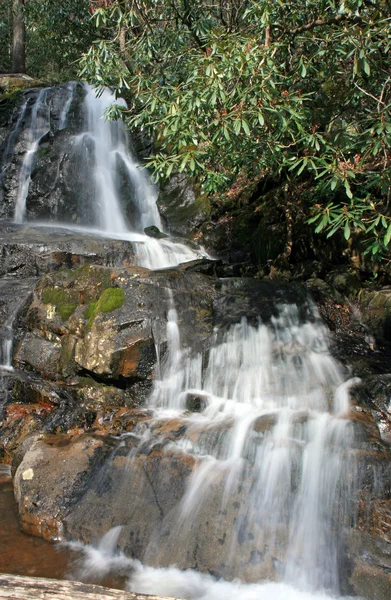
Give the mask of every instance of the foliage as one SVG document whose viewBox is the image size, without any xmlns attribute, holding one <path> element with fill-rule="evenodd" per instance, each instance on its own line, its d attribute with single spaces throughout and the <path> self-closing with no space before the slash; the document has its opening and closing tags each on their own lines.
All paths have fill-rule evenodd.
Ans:
<svg viewBox="0 0 391 600">
<path fill-rule="evenodd" d="M 27 69 L 29 74 L 42 78 L 61 81 L 75 77 L 77 73 L 76 62 L 82 53 L 93 40 L 96 33 L 90 19 L 89 0 L 29 0 L 26 5 L 27 45 Z"/>
<path fill-rule="evenodd" d="M 155 137 L 158 152 L 148 162 L 157 177 L 169 177 L 172 172 L 183 171 L 199 178 L 208 193 L 219 193 L 227 189 L 238 175 L 258 179 L 267 174 L 291 181 L 298 178 L 312 178 L 320 198 L 310 217 L 318 232 L 324 230 L 330 235 L 342 228 L 347 240 L 353 231 L 366 233 L 371 254 L 383 253 L 391 238 L 388 204 L 390 191 L 390 51 L 391 39 L 390 0 L 309 0 L 305 2 L 276 0 L 205 0 L 195 3 L 185 0 L 95 0 L 93 17 L 100 35 L 81 60 L 81 75 L 95 85 L 106 85 L 131 99 L 129 111 L 115 105 L 110 112 L 111 118 L 122 116 L 130 126 L 142 127 Z M 333 203 L 324 205 L 322 201 L 332 191 Z"/>
<path fill-rule="evenodd" d="M 25 5 L 25 19 L 27 43 L 26 53 L 27 63 L 27 71 L 29 75 L 51 81 L 65 80 L 76 76 L 78 68 L 76 62 L 92 42 L 96 34 L 95 26 L 91 21 L 90 0 L 26 0 Z M 4 0 L 0 5 L 0 47 L 6 51 L 0 53 L 0 72 L 10 72 L 11 66 L 12 18 L 12 0 Z"/>
<path fill-rule="evenodd" d="M 11 63 L 10 49 L 11 43 L 11 26 L 12 22 L 11 15 L 11 2 L 0 2 L 0 48 L 2 49 L 0 53 L 0 73 L 5 72 L 3 73 L 9 72 Z"/>
</svg>

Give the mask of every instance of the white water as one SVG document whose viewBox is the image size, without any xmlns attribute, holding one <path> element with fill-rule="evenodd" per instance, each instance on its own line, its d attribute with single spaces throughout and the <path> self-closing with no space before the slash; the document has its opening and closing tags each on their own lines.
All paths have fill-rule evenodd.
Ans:
<svg viewBox="0 0 391 600">
<path fill-rule="evenodd" d="M 66 128 L 68 124 L 68 118 L 70 109 L 75 95 L 77 83 L 75 82 L 68 82 L 66 89 L 66 101 L 64 102 L 62 110 L 60 114 L 58 129 L 61 130 Z"/>
<path fill-rule="evenodd" d="M 331 596 L 323 592 L 311 592 L 297 589 L 286 583 L 265 582 L 256 584 L 246 584 L 238 579 L 230 582 L 191 570 L 180 570 L 174 567 L 163 569 L 159 569 L 144 565 L 139 561 L 127 557 L 116 549 L 116 544 L 122 527 L 115 527 L 106 534 L 96 546 L 86 545 L 79 542 L 63 544 L 79 555 L 70 577 L 87 581 L 100 581 L 109 574 L 123 577 L 127 579 L 126 590 L 133 592 L 191 600 L 332 600 L 342 600 L 340 596 Z M 346 595 L 343 600 L 350 600 Z"/>
<path fill-rule="evenodd" d="M 0 351 L 0 369 L 11 371 L 13 370 L 12 363 L 13 335 L 13 329 L 15 320 L 21 308 L 26 301 L 26 297 L 23 295 L 22 299 L 18 298 L 16 301 L 14 308 L 10 313 L 8 317 L 5 321 L 0 331 L 1 332 Z"/>
<path fill-rule="evenodd" d="M 210 351 L 207 365 L 204 369 L 201 355 L 189 356 L 180 349 L 180 334 L 176 319 L 176 311 L 171 307 L 168 314 L 167 337 L 170 349 L 161 381 L 157 380 L 150 404 L 156 407 L 159 418 L 183 418 L 187 425 L 186 437 L 175 445 L 175 450 L 193 454 L 198 460 L 180 509 L 177 530 L 169 532 L 170 547 L 175 548 L 189 534 L 185 527 L 209 500 L 209 490 L 216 481 L 222 481 L 221 506 L 225 505 L 238 488 L 248 486 L 248 492 L 240 497 L 241 510 L 252 531 L 259 529 L 266 536 L 269 547 L 280 547 L 279 531 L 282 525 L 287 528 L 288 540 L 283 579 L 304 589 L 327 589 L 338 591 L 338 549 L 336 539 L 336 523 L 343 523 L 344 509 L 351 491 L 349 481 L 354 471 L 349 456 L 353 433 L 347 417 L 349 410 L 349 389 L 357 380 L 345 381 L 340 367 L 328 352 L 326 328 L 317 320 L 300 324 L 297 306 L 280 306 L 280 315 L 272 320 L 271 326 L 251 326 L 245 320 L 229 329 Z M 187 414 L 189 395 L 200 399 L 205 408 L 201 413 Z M 231 524 L 231 557 L 239 550 L 240 527 Z M 154 540 L 152 544 L 167 543 L 167 539 Z"/>
<path fill-rule="evenodd" d="M 49 123 L 49 119 L 50 109 L 47 102 L 48 89 L 45 88 L 40 91 L 36 101 L 32 110 L 31 125 L 29 136 L 28 148 L 25 154 L 21 168 L 19 178 L 18 190 L 15 207 L 14 220 L 17 223 L 22 223 L 24 219 L 26 210 L 26 201 L 31 180 L 31 175 L 35 165 L 36 154 L 42 139 L 48 132 L 50 128 Z"/>
<path fill-rule="evenodd" d="M 207 254 L 201 249 L 196 251 L 181 243 L 176 243 L 168 239 L 154 239 L 144 234 L 144 228 L 154 226 L 163 229 L 156 203 L 157 192 L 146 171 L 135 159 L 131 153 L 129 135 L 122 121 L 109 121 L 104 118 L 105 111 L 115 102 L 124 107 L 125 103 L 106 90 L 98 97 L 93 89 L 86 85 L 84 106 L 85 114 L 85 130 L 75 137 L 76 146 L 79 150 L 86 169 L 86 179 L 91 178 L 94 186 L 94 196 L 93 207 L 94 223 L 81 222 L 77 227 L 68 223 L 55 222 L 54 226 L 63 226 L 67 229 L 133 242 L 138 265 L 148 268 L 164 268 L 197 259 Z M 29 144 L 21 166 L 14 218 L 15 223 L 24 223 L 26 216 L 26 202 L 37 153 L 42 139 L 50 129 L 50 103 L 47 89 L 43 89 L 38 95 L 32 110 Z M 70 82 L 65 91 L 65 98 L 59 118 L 59 129 L 65 128 L 68 123 L 69 112 L 76 89 L 76 82 Z M 124 180 L 131 191 L 134 208 L 133 221 L 126 216 L 121 187 Z M 26 104 L 22 110 L 18 122 L 25 117 Z M 126 204 L 131 198 L 125 198 Z M 79 210 L 83 215 L 83 206 Z"/>
<path fill-rule="evenodd" d="M 81 561 L 79 573 L 98 574 L 103 561 L 105 573 L 110 572 L 113 556 L 122 573 L 129 577 L 128 589 L 140 592 L 165 594 L 196 600 L 258 599 L 311 600 L 328 597 L 328 593 L 338 594 L 339 586 L 340 538 L 354 488 L 354 464 L 350 452 L 353 440 L 353 430 L 347 417 L 350 409 L 349 389 L 358 380 L 345 380 L 341 368 L 328 352 L 327 331 L 318 318 L 314 308 L 310 320 L 301 323 L 296 305 L 282 305 L 270 324 L 251 325 L 244 319 L 224 333 L 216 331 L 215 341 L 207 359 L 182 349 L 176 311 L 171 296 L 168 301 L 167 356 L 161 363 L 162 376 L 156 383 L 148 405 L 155 410 L 156 423 L 181 419 L 187 428 L 183 437 L 165 447 L 169 453 L 191 454 L 197 461 L 183 498 L 170 521 L 152 536 L 145 555 L 145 565 L 127 558 L 115 551 L 115 543 L 108 547 L 77 546 L 85 556 Z M 280 583 L 245 584 L 239 580 L 228 582 L 177 567 L 184 566 L 183 548 L 193 548 L 197 543 L 217 545 L 214 527 L 205 528 L 205 518 L 217 526 L 222 510 L 227 517 L 225 546 L 220 549 L 219 562 L 229 565 L 231 575 L 238 577 L 252 566 L 242 564 L 241 529 L 244 522 L 248 531 L 256 536 L 252 546 L 261 554 L 277 558 L 279 565 L 274 575 Z M 194 398 L 199 398 L 198 412 L 191 412 Z M 149 435 L 144 432 L 140 443 L 144 444 Z M 161 564 L 173 567 L 160 569 L 154 567 Z M 216 489 L 221 491 L 216 505 Z M 235 512 L 232 507 L 236 504 L 241 508 Z"/>
</svg>

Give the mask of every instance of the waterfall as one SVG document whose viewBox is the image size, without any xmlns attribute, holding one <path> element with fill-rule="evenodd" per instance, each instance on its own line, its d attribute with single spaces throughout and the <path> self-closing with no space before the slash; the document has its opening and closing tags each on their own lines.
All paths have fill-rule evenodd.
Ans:
<svg viewBox="0 0 391 600">
<path fill-rule="evenodd" d="M 50 219 L 50 226 L 64 227 L 84 233 L 129 241 L 133 244 L 138 265 L 150 268 L 162 268 L 193 260 L 206 255 L 202 250 L 196 251 L 185 245 L 168 239 L 154 239 L 144 234 L 144 228 L 151 226 L 164 230 L 157 207 L 157 191 L 146 171 L 132 155 L 129 134 L 122 120 L 109 121 L 104 116 L 107 109 L 114 103 L 126 109 L 126 103 L 106 89 L 99 96 L 94 89 L 84 84 L 84 126 L 82 132 L 73 135 L 74 144 L 70 151 L 74 153 L 88 189 L 92 189 L 92 198 L 87 196 L 79 201 L 77 215 L 73 215 L 79 224 Z M 50 89 L 45 88 L 39 92 L 31 111 L 28 146 L 20 169 L 14 219 L 16 223 L 25 223 L 31 179 L 36 163 L 37 153 L 43 140 L 49 132 L 53 98 Z M 58 131 L 68 127 L 70 111 L 78 83 L 70 82 L 65 89 L 64 97 L 58 121 Z M 7 147 L 16 140 L 26 113 L 27 101 L 22 108 L 16 125 L 9 138 Z M 83 205 L 83 201 L 92 205 Z M 67 185 L 72 188 L 72 181 Z"/>
<path fill-rule="evenodd" d="M 69 112 L 75 95 L 77 83 L 75 82 L 68 82 L 66 89 L 66 100 L 63 105 L 60 115 L 58 127 L 59 130 L 65 129 L 67 127 L 68 123 Z"/>
<path fill-rule="evenodd" d="M 193 354 L 182 346 L 177 312 L 171 294 L 167 304 L 167 351 L 161 359 L 161 375 L 156 381 L 148 405 L 154 416 L 148 430 L 141 428 L 140 449 L 160 441 L 152 433 L 165 422 L 181 423 L 185 434 L 165 446 L 165 452 L 195 459 L 195 465 L 180 503 L 163 518 L 162 526 L 153 532 L 142 563 L 135 561 L 123 567 L 129 578 L 128 590 L 148 593 L 165 593 L 194 600 L 259 599 L 309 600 L 339 593 L 339 571 L 343 528 L 352 513 L 350 504 L 356 486 L 355 465 L 351 451 L 354 440 L 353 428 L 348 418 L 350 409 L 349 389 L 357 380 L 346 380 L 341 367 L 329 352 L 327 331 L 314 307 L 310 306 L 308 318 L 301 322 L 297 305 L 279 305 L 279 314 L 268 323 L 250 323 L 245 319 L 224 331 L 216 330 L 208 354 Z M 200 543 L 203 548 L 219 548 L 218 564 L 226 565 L 229 576 L 258 581 L 273 576 L 279 583 L 216 582 L 212 577 L 183 570 Z M 96 555 L 97 547 L 78 545 L 86 557 L 86 568 L 99 573 L 103 559 L 106 568 L 120 558 L 114 547 L 110 556 Z M 132 461 L 136 454 L 133 448 L 128 456 L 129 466 L 123 477 L 132 477 Z M 251 552 L 255 560 L 249 564 L 243 558 Z M 225 546 L 218 547 L 217 537 L 225 537 Z"/>
<path fill-rule="evenodd" d="M 174 446 L 196 457 L 197 463 L 178 514 L 177 525 L 165 539 L 153 539 L 153 549 L 162 545 L 173 550 L 172 563 L 179 561 L 174 550 L 188 544 L 197 527 L 197 515 L 210 500 L 210 488 L 221 479 L 221 508 L 242 488 L 243 493 L 236 497 L 241 506 L 240 516 L 227 534 L 231 538 L 230 555 L 232 562 L 240 546 L 241 524 L 245 518 L 247 530 L 256 531 L 278 555 L 282 544 L 281 527 L 287 544 L 281 578 L 308 590 L 323 589 L 338 591 L 338 552 L 337 533 L 346 515 L 342 508 L 351 495 L 353 468 L 349 452 L 353 434 L 347 415 L 349 411 L 349 388 L 356 380 L 345 381 L 341 368 L 328 351 L 326 330 L 315 313 L 311 321 L 300 323 L 297 306 L 280 306 L 280 314 L 269 324 L 250 325 L 245 319 L 230 328 L 210 350 L 206 368 L 201 355 L 191 356 L 180 351 L 180 339 L 175 310 L 171 307 L 168 314 L 167 337 L 170 348 L 162 378 L 157 382 L 149 404 L 157 410 L 158 418 L 182 418 L 187 427 L 185 438 Z"/>
<path fill-rule="evenodd" d="M 327 330 L 312 306 L 303 322 L 297 305 L 281 304 L 270 322 L 242 320 L 226 329 L 215 329 L 208 352 L 196 353 L 181 344 L 181 329 L 172 294 L 167 301 L 167 349 L 158 360 L 160 372 L 146 406 L 151 419 L 142 420 L 140 427 L 118 439 L 118 448 L 124 449 L 124 436 L 133 436 L 134 446 L 127 457 L 123 477 L 132 477 L 132 462 L 141 447 L 151 454 L 157 442 L 168 456 L 181 456 L 194 466 L 179 504 L 166 514 L 162 510 L 162 521 L 150 537 L 142 564 L 116 551 L 122 529 L 118 523 L 94 546 L 72 545 L 86 557 L 78 567 L 78 574 L 89 577 L 121 568 L 128 576 L 128 589 L 140 592 L 170 594 L 195 600 L 313 600 L 339 593 L 339 566 L 341 559 L 342 532 L 349 515 L 356 482 L 353 454 L 354 432 L 349 417 L 349 389 L 357 380 L 347 380 L 342 368 L 329 352 Z M 131 153 L 129 135 L 122 121 L 108 122 L 103 115 L 113 101 L 127 107 L 106 89 L 98 98 L 92 88 L 85 86 L 83 131 L 70 135 L 87 180 L 92 181 L 93 198 L 91 222 L 83 218 L 85 207 L 78 207 L 78 226 L 58 222 L 54 225 L 134 243 L 138 265 L 159 269 L 196 258 L 200 254 L 183 244 L 149 238 L 144 233 L 145 226 L 163 227 L 156 204 L 157 193 L 146 172 Z M 32 109 L 29 143 L 20 172 L 15 215 L 16 223 L 24 222 L 30 182 L 40 144 L 50 129 L 50 98 L 46 88 L 39 93 Z M 215 549 L 228 577 L 239 579 L 227 583 L 186 569 L 199 544 Z M 19 305 L 4 324 L 1 361 L 6 369 L 11 369 L 12 332 Z M 76 87 L 69 83 L 57 127 L 65 130 Z M 154 432 L 174 419 L 182 432 L 175 440 L 157 436 Z M 19 120 L 24 118 L 27 104 L 23 106 Z M 244 560 L 244 547 L 251 559 Z M 258 583 L 273 578 L 276 582 Z"/>
<path fill-rule="evenodd" d="M 134 195 L 138 210 L 138 223 L 130 223 L 130 229 L 142 233 L 145 227 L 152 225 L 162 228 L 160 217 L 156 206 L 157 194 L 155 189 L 149 181 L 146 172 L 130 153 L 130 143 L 126 129 L 121 120 L 109 121 L 104 118 L 105 112 L 114 102 L 126 109 L 126 103 L 120 99 L 116 100 L 115 96 L 106 89 L 97 97 L 94 89 L 86 86 L 87 92 L 85 101 L 88 129 L 86 135 L 90 137 L 93 143 L 95 157 L 94 176 L 96 183 L 96 206 L 98 221 L 102 230 L 111 233 L 124 233 L 129 231 L 119 199 L 118 186 L 118 162 L 124 171 L 124 177 L 129 180 L 134 188 Z"/>
<path fill-rule="evenodd" d="M 1 283 L 0 290 L 2 292 L 2 286 L 13 291 L 10 293 L 16 293 L 17 295 L 13 304 L 8 312 L 8 315 L 4 321 L 0 330 L 0 370 L 12 371 L 12 357 L 14 330 L 14 326 L 16 319 L 26 302 L 31 293 L 31 286 L 35 284 L 35 280 L 27 279 L 24 285 L 17 285 L 17 280 L 11 280 L 3 279 Z M 13 290 L 13 286 L 16 282 L 15 291 Z"/>
</svg>

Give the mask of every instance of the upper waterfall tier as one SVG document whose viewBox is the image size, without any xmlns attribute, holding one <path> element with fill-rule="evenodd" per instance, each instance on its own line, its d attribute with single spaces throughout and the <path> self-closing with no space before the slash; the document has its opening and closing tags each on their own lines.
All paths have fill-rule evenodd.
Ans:
<svg viewBox="0 0 391 600">
<path fill-rule="evenodd" d="M 161 268 L 196 259 L 204 253 L 166 239 L 152 239 L 144 234 L 144 228 L 152 226 L 163 229 L 157 205 L 158 190 L 151 181 L 147 172 L 136 159 L 131 147 L 131 140 L 123 122 L 105 120 L 105 112 L 115 101 L 125 109 L 126 103 L 105 89 L 99 96 L 95 90 L 85 84 L 71 82 L 65 85 L 26 92 L 5 141 L 1 160 L 0 191 L 3 200 L 0 215 L 20 224 L 25 222 L 47 224 L 86 231 L 93 235 L 126 240 L 134 244 L 138 264 L 151 268 Z"/>
</svg>

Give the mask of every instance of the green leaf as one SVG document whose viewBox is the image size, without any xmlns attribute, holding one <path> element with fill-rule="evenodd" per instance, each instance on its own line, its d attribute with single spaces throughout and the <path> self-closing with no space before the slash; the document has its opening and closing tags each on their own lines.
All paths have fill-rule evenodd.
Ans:
<svg viewBox="0 0 391 600">
<path fill-rule="evenodd" d="M 349 223 L 347 220 L 344 227 L 344 236 L 345 240 L 348 240 L 350 238 L 351 232 L 350 228 Z"/>
<path fill-rule="evenodd" d="M 390 223 L 387 229 L 387 231 L 384 237 L 384 245 L 387 247 L 391 239 L 391 223 Z"/>
<path fill-rule="evenodd" d="M 353 196 L 348 180 L 345 180 L 344 183 L 345 190 L 347 195 L 350 200 L 351 198 L 352 200 Z"/>
<path fill-rule="evenodd" d="M 329 219 L 327 215 L 323 215 L 321 222 L 318 225 L 315 230 L 315 233 L 319 233 L 321 231 L 325 228 L 329 221 Z"/>
<path fill-rule="evenodd" d="M 370 66 L 366 59 L 364 57 L 363 61 L 364 71 L 369 77 L 371 71 L 370 70 Z"/>
<path fill-rule="evenodd" d="M 242 125 L 243 129 L 247 135 L 250 135 L 250 130 L 247 122 L 243 119 L 242 120 Z"/>
</svg>

